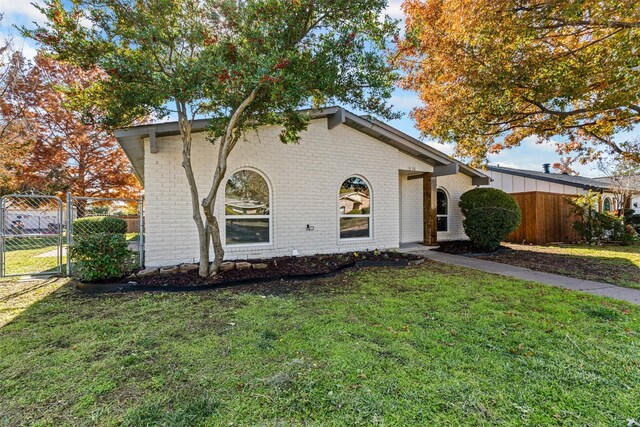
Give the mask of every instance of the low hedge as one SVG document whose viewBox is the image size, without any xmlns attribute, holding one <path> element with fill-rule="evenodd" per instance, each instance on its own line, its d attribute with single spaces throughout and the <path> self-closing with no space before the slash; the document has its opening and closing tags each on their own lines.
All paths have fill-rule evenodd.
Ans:
<svg viewBox="0 0 640 427">
<path fill-rule="evenodd" d="M 103 233 L 119 234 L 124 235 L 127 231 L 127 223 L 124 219 L 108 216 L 91 216 L 77 219 L 73 221 L 73 232 L 74 238 Z"/>
<path fill-rule="evenodd" d="M 74 263 L 73 276 L 82 281 L 95 281 L 120 278 L 127 272 L 133 268 L 133 254 L 128 248 L 128 244 L 124 234 L 104 233 L 95 233 L 75 237 L 74 241 L 70 247 L 69 255 Z"/>
</svg>

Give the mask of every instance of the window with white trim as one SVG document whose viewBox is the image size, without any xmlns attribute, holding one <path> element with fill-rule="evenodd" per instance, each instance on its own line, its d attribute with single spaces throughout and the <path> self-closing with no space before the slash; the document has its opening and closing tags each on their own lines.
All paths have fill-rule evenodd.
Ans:
<svg viewBox="0 0 640 427">
<path fill-rule="evenodd" d="M 606 212 L 611 212 L 612 210 L 612 202 L 610 198 L 611 197 L 605 197 L 603 203 L 603 211 Z"/>
<path fill-rule="evenodd" d="M 246 169 L 234 173 L 227 182 L 225 188 L 225 241 L 227 245 L 250 244 L 268 244 L 271 240 L 270 190 L 265 178 L 256 171 Z"/>
<path fill-rule="evenodd" d="M 448 195 L 443 189 L 439 188 L 437 191 L 437 208 L 436 212 L 437 216 L 437 232 L 448 232 L 449 206 Z"/>
<path fill-rule="evenodd" d="M 371 195 L 369 186 L 364 179 L 357 176 L 352 176 L 344 181 L 340 187 L 338 212 L 339 216 L 340 239 L 346 239 L 371 238 Z"/>
</svg>

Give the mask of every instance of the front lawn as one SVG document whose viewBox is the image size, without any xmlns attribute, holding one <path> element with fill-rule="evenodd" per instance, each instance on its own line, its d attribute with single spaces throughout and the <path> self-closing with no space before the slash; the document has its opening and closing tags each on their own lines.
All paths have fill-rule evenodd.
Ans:
<svg viewBox="0 0 640 427">
<path fill-rule="evenodd" d="M 612 245 L 600 246 L 574 245 L 541 246 L 509 244 L 504 244 L 514 252 L 480 257 L 484 259 L 529 268 L 535 270 L 558 274 L 577 278 L 604 282 L 626 287 L 640 289 L 640 246 L 616 246 Z"/>
<path fill-rule="evenodd" d="M 6 275 L 17 275 L 40 274 L 55 273 L 57 269 L 59 260 L 58 258 L 59 236 L 43 236 L 41 237 L 12 237 L 5 240 L 6 249 L 4 271 Z M 66 255 L 63 251 L 63 266 L 66 261 Z"/>
<path fill-rule="evenodd" d="M 317 282 L 268 284 L 197 293 L 118 294 L 85 296 L 67 286 L 40 300 L 0 330 L 0 422 L 5 425 L 35 424 L 44 425 L 350 425 L 627 425 L 632 420 L 640 420 L 640 308 L 624 303 L 431 262 L 415 267 L 353 271 Z"/>
</svg>

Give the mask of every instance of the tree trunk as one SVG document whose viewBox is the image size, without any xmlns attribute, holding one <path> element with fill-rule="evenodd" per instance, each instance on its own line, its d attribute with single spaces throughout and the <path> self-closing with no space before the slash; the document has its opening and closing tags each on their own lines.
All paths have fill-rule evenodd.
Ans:
<svg viewBox="0 0 640 427">
<path fill-rule="evenodd" d="M 259 89 L 258 85 L 239 106 L 231 116 L 227 125 L 225 133 L 220 142 L 218 156 L 218 164 L 215 171 L 211 187 L 207 196 L 202 202 L 202 206 L 209 225 L 210 236 L 213 244 L 214 252 L 214 261 L 210 273 L 217 273 L 224 258 L 224 251 L 220 235 L 220 227 L 215 213 L 216 197 L 227 170 L 227 163 L 228 157 L 240 137 L 235 130 L 242 115 L 246 109 L 256 97 Z"/>
<path fill-rule="evenodd" d="M 192 208 L 192 216 L 197 228 L 199 241 L 199 275 L 202 277 L 208 277 L 209 273 L 209 251 L 210 245 L 209 234 L 209 225 L 204 223 L 200 211 L 199 196 L 191 162 L 192 132 L 192 122 L 187 118 L 186 107 L 185 103 L 176 102 L 179 126 L 183 144 L 183 160 L 182 165 L 185 171 L 190 191 Z"/>
</svg>

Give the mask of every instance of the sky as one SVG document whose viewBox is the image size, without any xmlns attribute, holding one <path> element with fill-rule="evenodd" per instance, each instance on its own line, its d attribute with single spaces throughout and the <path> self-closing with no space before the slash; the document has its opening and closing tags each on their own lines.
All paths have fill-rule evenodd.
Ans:
<svg viewBox="0 0 640 427">
<path fill-rule="evenodd" d="M 5 36 L 12 37 L 16 48 L 21 49 L 27 57 L 34 57 L 36 50 L 34 41 L 22 39 L 15 28 L 16 25 L 34 26 L 33 22 L 42 22 L 43 17 L 37 9 L 31 5 L 32 0 L 0 0 L 0 14 L 5 15 L 0 26 L 0 37 Z M 522 169 L 541 170 L 544 163 L 554 163 L 560 160 L 560 156 L 556 153 L 552 142 L 537 144 L 534 138 L 528 138 L 518 147 L 506 150 L 496 155 L 490 155 L 489 160 L 490 164 Z M 435 141 L 421 138 L 420 133 L 415 127 L 413 122 L 408 115 L 413 108 L 420 105 L 420 100 L 416 94 L 405 90 L 397 89 L 394 93 L 390 103 L 394 105 L 396 110 L 403 113 L 403 118 L 388 123 L 406 133 L 419 139 L 435 148 L 448 154 L 452 154 L 454 150 L 452 145 L 439 144 Z M 582 176 L 599 176 L 603 174 L 593 165 L 575 165 L 574 169 Z M 396 19 L 402 19 L 401 0 L 389 0 L 387 14 Z M 616 136 L 621 139 L 640 137 L 640 129 L 634 129 L 634 131 Z"/>
</svg>

